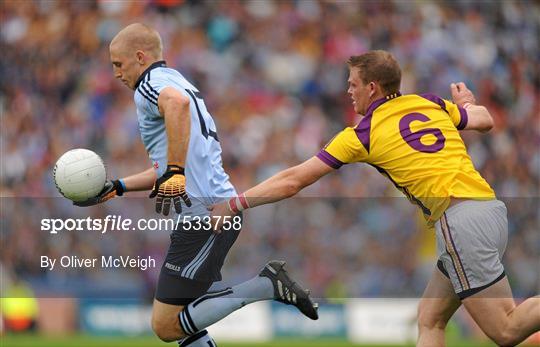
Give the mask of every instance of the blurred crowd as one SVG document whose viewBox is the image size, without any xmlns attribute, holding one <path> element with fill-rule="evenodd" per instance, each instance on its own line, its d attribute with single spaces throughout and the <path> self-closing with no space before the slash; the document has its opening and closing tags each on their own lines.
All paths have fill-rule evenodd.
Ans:
<svg viewBox="0 0 540 347">
<path fill-rule="evenodd" d="M 51 174 L 56 159 L 70 148 L 90 148 L 103 157 L 110 177 L 120 177 L 146 169 L 150 164 L 140 140 L 132 92 L 113 78 L 107 45 L 122 27 L 137 20 L 156 28 L 163 37 L 165 61 L 196 84 L 217 124 L 225 169 L 240 192 L 274 173 L 311 157 L 340 129 L 358 122 L 347 93 L 347 57 L 373 49 L 391 50 L 402 66 L 402 94 L 431 92 L 450 99 L 449 83 L 463 80 L 494 116 L 496 126 L 489 135 L 462 133 L 476 167 L 509 206 L 511 236 L 505 263 L 517 296 L 537 294 L 540 289 L 539 259 L 540 239 L 539 187 L 540 167 L 540 4 L 536 1 L 252 1 L 184 1 L 180 0 L 100 1 L 29 1 L 6 0 L 1 3 L 0 67 L 1 177 L 2 220 L 0 265 L 12 275 L 26 278 L 45 290 L 59 279 L 36 267 L 37 255 L 117 253 L 164 256 L 168 238 L 144 234 L 103 239 L 96 235 L 71 234 L 52 237 L 39 231 L 39 216 L 106 215 L 116 211 L 152 217 L 152 203 L 146 199 L 132 199 L 133 204 L 116 202 L 81 212 L 59 198 Z M 434 238 L 417 213 L 381 175 L 366 165 L 349 165 L 311 187 L 297 199 L 247 212 L 245 230 L 230 254 L 223 274 L 232 282 L 250 277 L 269 258 L 282 257 L 320 296 L 333 297 L 420 295 L 434 264 Z M 102 276 L 99 281 L 87 274 L 69 274 L 85 290 L 90 282 L 100 288 L 143 282 L 150 293 L 156 273 L 142 276 L 137 271 L 119 282 L 117 276 Z"/>
</svg>

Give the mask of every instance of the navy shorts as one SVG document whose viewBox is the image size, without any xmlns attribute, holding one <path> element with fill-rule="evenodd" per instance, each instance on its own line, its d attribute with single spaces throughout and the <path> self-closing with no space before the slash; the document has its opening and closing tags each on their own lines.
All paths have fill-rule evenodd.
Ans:
<svg viewBox="0 0 540 347">
<path fill-rule="evenodd" d="M 241 228 L 241 215 L 239 227 L 224 230 L 219 234 L 204 230 L 198 225 L 196 231 L 194 223 L 189 230 L 184 225 L 180 225 L 170 236 L 171 242 L 161 269 L 157 285 L 155 297 L 158 301 L 168 304 L 185 306 L 208 291 L 212 283 L 221 280 L 221 270 L 226 256 L 239 235 Z"/>
</svg>

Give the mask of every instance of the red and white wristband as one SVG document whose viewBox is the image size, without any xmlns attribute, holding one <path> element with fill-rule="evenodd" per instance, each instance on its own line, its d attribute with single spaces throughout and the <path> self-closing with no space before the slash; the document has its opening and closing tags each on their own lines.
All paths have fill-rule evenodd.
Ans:
<svg viewBox="0 0 540 347">
<path fill-rule="evenodd" d="M 244 193 L 243 193 L 239 195 L 239 196 L 231 198 L 228 202 L 228 207 L 230 211 L 236 214 L 237 214 L 246 209 L 250 208 L 250 207 Z"/>
<path fill-rule="evenodd" d="M 473 104 L 469 102 L 465 102 L 467 103 L 464 103 L 462 107 L 465 109 L 467 109 L 472 106 L 473 106 Z"/>
</svg>

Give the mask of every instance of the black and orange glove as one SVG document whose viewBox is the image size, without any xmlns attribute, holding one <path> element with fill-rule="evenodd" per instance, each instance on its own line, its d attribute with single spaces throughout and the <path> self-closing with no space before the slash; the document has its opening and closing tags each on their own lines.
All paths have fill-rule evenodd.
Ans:
<svg viewBox="0 0 540 347">
<path fill-rule="evenodd" d="M 192 204 L 185 190 L 186 180 L 184 172 L 184 168 L 176 165 L 168 165 L 165 173 L 161 177 L 157 179 L 149 198 L 153 198 L 156 197 L 156 213 L 162 213 L 166 216 L 168 216 L 172 200 L 174 204 L 175 211 L 180 214 L 182 210 L 180 198 L 184 201 L 187 207 L 191 207 Z"/>
<path fill-rule="evenodd" d="M 125 191 L 124 187 L 120 181 L 121 180 L 107 180 L 104 187 L 101 191 L 97 196 L 83 201 L 73 202 L 74 205 L 81 207 L 87 207 L 99 204 L 111 199 L 117 196 L 122 196 Z"/>
</svg>

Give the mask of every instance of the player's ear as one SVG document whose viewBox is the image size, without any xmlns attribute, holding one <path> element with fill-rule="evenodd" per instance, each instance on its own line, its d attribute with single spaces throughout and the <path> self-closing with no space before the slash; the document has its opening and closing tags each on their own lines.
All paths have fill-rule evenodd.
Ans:
<svg viewBox="0 0 540 347">
<path fill-rule="evenodd" d="M 374 82 L 370 82 L 369 85 L 369 96 L 370 98 L 376 94 L 378 85 Z"/>
<path fill-rule="evenodd" d="M 136 52 L 136 57 L 137 61 L 140 65 L 144 65 L 145 63 L 145 53 L 143 51 L 139 50 L 137 51 Z"/>
</svg>

